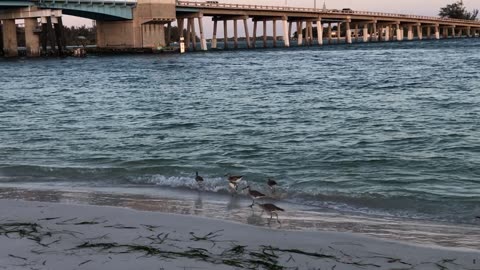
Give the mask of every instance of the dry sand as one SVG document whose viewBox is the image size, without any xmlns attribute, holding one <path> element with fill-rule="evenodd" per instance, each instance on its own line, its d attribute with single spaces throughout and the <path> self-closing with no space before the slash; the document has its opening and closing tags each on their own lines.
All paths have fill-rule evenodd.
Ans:
<svg viewBox="0 0 480 270">
<path fill-rule="evenodd" d="M 418 269 L 433 269 L 480 269 L 480 252 L 472 249 L 428 247 L 378 239 L 349 233 L 285 231 L 187 215 L 167 214 L 104 206 L 75 205 L 59 203 L 31 202 L 16 200 L 0 200 L 0 269 L 47 269 L 51 270 L 82 269 L 273 269 Z"/>
</svg>

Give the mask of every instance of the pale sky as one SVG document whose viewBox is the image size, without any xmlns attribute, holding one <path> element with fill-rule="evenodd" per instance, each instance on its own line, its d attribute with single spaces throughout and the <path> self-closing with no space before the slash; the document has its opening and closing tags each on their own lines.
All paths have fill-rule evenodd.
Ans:
<svg viewBox="0 0 480 270">
<path fill-rule="evenodd" d="M 457 1 L 455 0 L 399 0 L 395 1 L 387 0 L 326 0 L 327 8 L 333 9 L 351 8 L 355 10 L 386 12 L 419 15 L 437 16 L 440 8 L 448 4 Z M 251 4 L 272 5 L 285 6 L 285 0 L 267 0 L 263 1 L 253 0 L 218 0 L 222 3 L 238 3 Z M 91 20 L 68 16 L 65 16 L 64 23 L 66 25 L 91 25 Z M 287 6 L 310 7 L 314 7 L 314 0 L 287 0 Z M 469 11 L 475 9 L 480 9 L 480 0 L 463 0 Z M 323 6 L 323 0 L 317 0 L 317 7 L 320 8 Z"/>
</svg>

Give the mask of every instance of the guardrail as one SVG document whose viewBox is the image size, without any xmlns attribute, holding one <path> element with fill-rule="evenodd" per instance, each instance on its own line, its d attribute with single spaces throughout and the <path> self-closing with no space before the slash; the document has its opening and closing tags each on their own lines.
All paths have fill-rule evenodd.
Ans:
<svg viewBox="0 0 480 270">
<path fill-rule="evenodd" d="M 31 2 L 42 4 L 79 4 L 77 5 L 83 4 L 87 4 L 92 5 L 96 4 L 101 5 L 122 5 L 126 6 L 127 5 L 131 6 L 137 4 L 137 0 L 31 0 Z"/>
<path fill-rule="evenodd" d="M 385 13 L 379 12 L 357 11 L 350 10 L 344 11 L 332 9 L 326 10 L 320 9 L 296 7 L 282 6 L 253 5 L 245 4 L 241 4 L 215 3 L 215 1 L 200 2 L 184 1 L 177 1 L 177 6 L 182 7 L 210 8 L 219 9 L 230 9 L 249 10 L 272 11 L 302 12 L 317 13 L 321 16 L 322 14 L 335 15 L 353 15 L 364 16 L 385 17 L 397 19 L 411 19 L 426 20 L 440 22 L 472 24 L 478 24 L 480 27 L 480 20 L 465 20 L 444 18 L 428 16 L 411 15 L 403 14 Z"/>
</svg>

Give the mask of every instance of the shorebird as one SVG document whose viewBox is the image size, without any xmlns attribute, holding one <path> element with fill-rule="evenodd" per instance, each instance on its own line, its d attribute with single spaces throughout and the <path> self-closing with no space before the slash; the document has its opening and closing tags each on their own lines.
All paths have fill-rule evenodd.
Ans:
<svg viewBox="0 0 480 270">
<path fill-rule="evenodd" d="M 238 189 L 238 185 L 241 180 L 242 182 L 243 176 L 233 176 L 229 174 L 224 175 L 228 177 L 229 185 L 230 187 L 236 191 Z"/>
<path fill-rule="evenodd" d="M 277 185 L 277 182 L 275 180 L 268 178 L 267 183 L 267 184 L 270 188 L 272 191 L 272 193 L 275 192 L 275 189 Z"/>
<path fill-rule="evenodd" d="M 248 186 L 243 189 L 243 190 L 248 189 L 248 193 L 252 199 L 252 204 L 249 206 L 253 208 L 254 203 L 255 205 L 255 200 L 258 199 L 260 199 L 266 197 L 266 195 L 260 192 L 255 190 L 251 190 L 251 189 L 249 185 Z"/>
<path fill-rule="evenodd" d="M 199 176 L 198 172 L 197 170 L 195 180 L 199 186 L 200 185 L 203 184 L 204 180 L 203 177 Z"/>
<path fill-rule="evenodd" d="M 277 222 L 280 223 L 277 212 L 282 211 L 284 211 L 284 209 L 280 208 L 275 205 L 270 203 L 265 203 L 267 204 L 258 204 L 261 209 L 262 207 L 262 210 L 267 212 L 270 213 L 271 217 L 270 215 L 269 224 L 273 217 L 273 214 L 275 214 L 277 219 Z"/>
</svg>

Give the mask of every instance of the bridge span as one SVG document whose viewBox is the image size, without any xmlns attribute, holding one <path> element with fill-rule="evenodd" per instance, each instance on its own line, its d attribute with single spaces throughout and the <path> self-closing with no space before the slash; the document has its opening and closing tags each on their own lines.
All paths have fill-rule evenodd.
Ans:
<svg viewBox="0 0 480 270">
<path fill-rule="evenodd" d="M 141 48 L 156 48 L 168 46 L 172 42 L 170 32 L 174 22 L 182 29 L 179 42 L 189 50 L 228 49 L 230 44 L 234 48 L 238 48 L 241 42 L 245 48 L 256 48 L 259 41 L 262 47 L 268 47 L 267 39 L 272 38 L 272 46 L 282 45 L 288 48 L 294 41 L 296 46 L 307 46 L 338 43 L 375 42 L 473 37 L 480 37 L 480 21 L 469 21 L 423 16 L 362 11 L 306 8 L 283 6 L 274 6 L 239 4 L 166 0 L 0 0 L 0 14 L 2 38 L 0 44 L 0 50 L 7 56 L 16 56 L 18 51 L 15 20 L 23 19 L 28 56 L 38 56 L 42 50 L 46 50 L 48 43 L 51 47 L 60 51 L 66 46 L 61 34 L 63 14 L 95 19 L 97 27 L 97 47 L 102 48 L 118 49 Z M 213 21 L 212 37 L 206 38 L 204 22 L 207 18 Z M 223 30 L 223 37 L 217 37 L 219 29 Z M 241 26 L 244 34 L 240 37 L 238 32 Z M 209 39 L 211 46 L 206 46 Z M 266 32 L 272 33 L 270 38 Z M 233 29 L 233 33 L 227 33 Z"/>
</svg>

